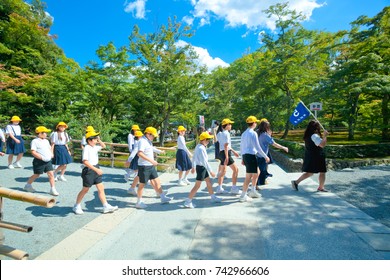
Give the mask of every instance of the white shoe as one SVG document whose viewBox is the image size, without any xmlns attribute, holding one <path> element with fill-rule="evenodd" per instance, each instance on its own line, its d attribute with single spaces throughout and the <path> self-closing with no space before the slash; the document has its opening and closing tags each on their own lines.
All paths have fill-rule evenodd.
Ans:
<svg viewBox="0 0 390 280">
<path fill-rule="evenodd" d="M 242 202 L 249 202 L 253 200 L 252 198 L 247 195 L 242 196 L 244 197 L 240 197 L 239 201 Z"/>
<path fill-rule="evenodd" d="M 183 182 L 187 184 L 188 185 L 192 184 L 191 183 L 187 178 L 182 180 L 184 181 Z"/>
<path fill-rule="evenodd" d="M 195 208 L 195 206 L 192 202 L 191 200 L 187 199 L 186 199 L 184 203 L 184 207 L 189 208 Z"/>
<path fill-rule="evenodd" d="M 66 182 L 68 180 L 62 175 L 58 176 L 57 175 L 57 179 L 60 181 Z"/>
<path fill-rule="evenodd" d="M 161 199 L 161 203 L 163 204 L 168 203 L 172 200 L 172 197 L 169 197 L 164 195 L 159 199 Z"/>
<path fill-rule="evenodd" d="M 82 215 L 84 213 L 80 205 L 76 206 L 78 205 L 74 205 L 73 209 L 72 209 L 74 213 L 78 215 Z"/>
<path fill-rule="evenodd" d="M 16 168 L 23 168 L 23 166 L 18 162 L 16 162 L 12 165 Z"/>
<path fill-rule="evenodd" d="M 261 196 L 262 195 L 255 190 L 251 190 L 249 193 L 249 196 L 252 198 L 260 198 Z"/>
<path fill-rule="evenodd" d="M 187 183 L 183 180 L 178 180 L 178 186 L 187 186 Z"/>
<path fill-rule="evenodd" d="M 26 184 L 24 188 L 25 191 L 33 193 L 36 191 L 32 186 L 31 184 Z"/>
<path fill-rule="evenodd" d="M 163 195 L 167 195 L 168 191 L 167 190 L 163 190 L 162 193 Z M 159 198 L 161 195 L 157 192 L 155 192 L 157 198 Z"/>
<path fill-rule="evenodd" d="M 137 196 L 137 190 L 136 192 L 135 188 L 129 188 L 127 191 L 127 193 L 133 196 Z"/>
<path fill-rule="evenodd" d="M 59 194 L 56 189 L 57 188 L 54 187 L 50 188 L 50 194 L 54 196 L 58 196 Z"/>
<path fill-rule="evenodd" d="M 103 214 L 110 213 L 114 212 L 114 211 L 118 210 L 118 206 L 113 206 L 109 204 L 107 204 L 107 205 L 103 207 Z"/>
<path fill-rule="evenodd" d="M 241 195 L 242 191 L 236 186 L 232 186 L 231 191 L 230 189 L 230 194 L 239 195 Z"/>
<path fill-rule="evenodd" d="M 217 190 L 216 191 L 217 194 L 224 194 L 228 192 L 222 187 L 218 186 Z"/>
<path fill-rule="evenodd" d="M 9 169 L 14 169 L 15 167 L 11 164 L 9 165 L 8 166 Z"/>
<path fill-rule="evenodd" d="M 140 201 L 141 202 L 136 203 L 135 207 L 138 209 L 143 209 L 147 208 L 147 206 L 144 202 Z"/>
<path fill-rule="evenodd" d="M 54 175 L 54 181 L 57 182 L 58 180 L 58 176 Z"/>
<path fill-rule="evenodd" d="M 222 198 L 216 196 L 212 196 L 211 199 L 212 202 L 215 203 L 221 203 L 222 202 Z"/>
<path fill-rule="evenodd" d="M 125 175 L 124 173 L 124 178 L 126 182 L 130 180 L 130 176 L 127 172 Z"/>
</svg>

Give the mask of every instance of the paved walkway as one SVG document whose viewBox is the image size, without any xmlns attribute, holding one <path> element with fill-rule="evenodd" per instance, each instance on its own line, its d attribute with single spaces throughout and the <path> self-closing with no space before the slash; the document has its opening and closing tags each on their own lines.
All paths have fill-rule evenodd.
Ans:
<svg viewBox="0 0 390 280">
<path fill-rule="evenodd" d="M 5 244 L 28 252 L 31 259 L 49 260 L 60 259 L 108 260 L 149 259 L 177 260 L 222 259 L 316 260 L 320 259 L 337 260 L 375 260 L 390 259 L 390 229 L 332 193 L 316 193 L 316 183 L 309 179 L 301 184 L 299 193 L 290 188 L 290 180 L 296 178 L 299 173 L 286 173 L 275 164 L 269 165 L 270 172 L 274 175 L 261 192 L 263 197 L 248 203 L 240 203 L 237 196 L 226 194 L 221 204 L 212 204 L 203 184 L 194 201 L 198 208 L 192 209 L 183 208 L 182 204 L 193 185 L 182 187 L 177 186 L 177 173 L 165 173 L 160 176 L 163 186 L 174 199 L 169 205 L 161 205 L 150 186 L 145 190 L 145 202 L 150 206 L 144 210 L 134 209 L 136 198 L 128 195 L 126 191 L 129 186 L 123 179 L 124 170 L 103 167 L 107 198 L 112 205 L 118 205 L 120 209 L 116 213 L 104 215 L 100 213 L 101 207 L 94 186 L 84 199 L 84 215 L 78 216 L 71 211 L 77 194 L 81 187 L 80 164 L 71 163 L 66 174 L 67 182 L 58 182 L 57 189 L 60 194 L 54 207 L 49 209 L 22 202 L 5 199 L 3 210 L 4 220 L 34 226 L 33 232 L 27 233 L 4 230 Z M 6 156 L 0 159 L 0 185 L 20 191 L 32 172 L 31 164 L 32 158 L 25 157 L 22 163 L 26 168 L 10 170 L 6 169 Z M 39 194 L 48 196 L 49 186 L 45 174 L 34 185 Z M 241 159 L 237 159 L 240 171 L 238 185 L 242 185 L 246 169 L 241 164 Z M 229 168 L 226 182 L 227 190 L 231 185 Z M 233 146 L 238 149 L 239 138 L 233 138 Z M 217 162 L 211 161 L 212 168 L 217 171 Z M 209 157 L 213 158 L 213 148 L 209 148 Z M 194 175 L 190 175 L 190 181 L 194 183 Z"/>
</svg>

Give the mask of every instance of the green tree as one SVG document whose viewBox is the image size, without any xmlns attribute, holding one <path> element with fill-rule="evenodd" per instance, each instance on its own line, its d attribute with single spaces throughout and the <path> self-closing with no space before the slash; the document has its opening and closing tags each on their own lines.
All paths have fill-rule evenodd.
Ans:
<svg viewBox="0 0 390 280">
<path fill-rule="evenodd" d="M 139 114 L 142 115 L 145 126 L 153 125 L 159 127 L 161 132 L 160 145 L 163 145 L 164 135 L 169 125 L 170 119 L 184 111 L 192 111 L 193 104 L 200 102 L 202 79 L 206 69 L 197 65 L 196 61 L 197 57 L 191 45 L 187 44 L 180 44 L 182 38 L 192 37 L 192 33 L 189 27 L 173 21 L 169 17 L 167 26 L 161 26 L 156 33 L 146 34 L 141 34 L 139 28 L 135 26 L 130 37 L 129 51 L 134 56 L 138 63 L 138 67 L 134 70 L 134 80 L 137 85 L 137 94 L 135 106 Z"/>
<path fill-rule="evenodd" d="M 269 88 L 275 92 L 282 91 L 286 98 L 280 100 L 280 108 L 285 105 L 285 112 L 292 113 L 295 101 L 299 95 L 302 100 L 305 96 L 309 96 L 326 70 L 329 56 L 320 44 L 323 40 L 320 32 L 307 30 L 302 27 L 301 23 L 305 18 L 302 14 L 288 9 L 288 3 L 280 3 L 269 7 L 265 12 L 269 18 L 276 17 L 276 29 L 274 33 L 264 33 L 262 39 L 264 45 L 260 51 L 266 52 L 267 62 L 267 67 L 261 70 L 258 75 L 263 75 L 266 70 L 268 78 L 267 83 Z M 290 125 L 288 119 L 289 113 L 285 117 L 285 130 L 282 139 L 287 136 Z"/>
</svg>

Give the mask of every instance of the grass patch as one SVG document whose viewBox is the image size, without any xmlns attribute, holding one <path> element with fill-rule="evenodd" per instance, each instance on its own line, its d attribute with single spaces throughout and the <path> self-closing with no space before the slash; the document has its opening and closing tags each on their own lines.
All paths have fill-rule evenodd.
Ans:
<svg viewBox="0 0 390 280">
<path fill-rule="evenodd" d="M 331 134 L 330 132 L 327 138 L 327 143 L 333 145 L 357 145 L 376 144 L 380 143 L 381 139 L 380 132 L 375 131 L 372 133 L 365 131 L 356 131 L 354 136 L 355 140 L 348 140 L 348 131 L 345 129 L 335 129 Z M 302 138 L 304 134 L 304 129 L 299 129 L 295 130 L 289 130 L 288 136 L 284 140 L 292 141 L 302 143 L 304 142 Z M 276 141 L 282 137 L 283 132 L 278 132 L 273 134 L 273 138 L 277 140 Z"/>
</svg>

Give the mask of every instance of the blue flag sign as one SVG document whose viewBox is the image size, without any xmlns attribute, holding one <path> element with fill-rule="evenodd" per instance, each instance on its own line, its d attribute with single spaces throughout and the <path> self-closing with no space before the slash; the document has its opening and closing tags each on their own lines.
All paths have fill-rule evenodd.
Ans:
<svg viewBox="0 0 390 280">
<path fill-rule="evenodd" d="M 310 111 L 306 108 L 302 102 L 299 102 L 296 108 L 291 116 L 290 116 L 289 120 L 291 123 L 295 125 L 300 123 L 310 115 Z"/>
</svg>

